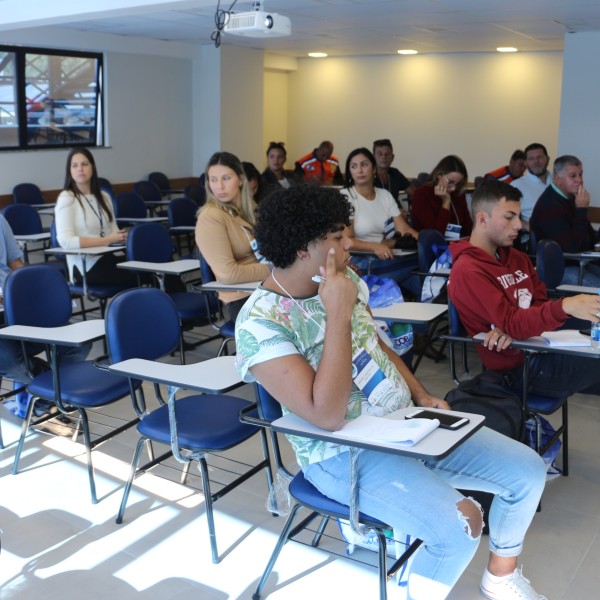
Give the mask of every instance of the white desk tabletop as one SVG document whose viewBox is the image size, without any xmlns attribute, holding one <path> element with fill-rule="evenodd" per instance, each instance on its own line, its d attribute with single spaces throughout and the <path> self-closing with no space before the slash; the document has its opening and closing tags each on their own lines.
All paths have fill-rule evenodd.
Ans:
<svg viewBox="0 0 600 600">
<path fill-rule="evenodd" d="M 410 250 L 394 249 L 392 250 L 394 257 L 400 257 L 416 255 L 418 250 Z M 360 250 L 350 250 L 350 255 L 364 255 L 373 257 L 374 260 L 378 257 L 372 252 Z"/>
<path fill-rule="evenodd" d="M 43 233 L 23 235 L 14 235 L 15 239 L 19 242 L 36 241 L 42 241 L 50 239 L 51 235 L 49 232 L 43 232 Z"/>
<path fill-rule="evenodd" d="M 599 289 L 594 287 L 577 285 L 567 284 L 562 284 L 555 288 L 559 291 L 571 292 L 589 294 L 596 294 L 600 293 Z"/>
<path fill-rule="evenodd" d="M 181 225 L 179 226 L 174 226 L 169 228 L 170 231 L 175 232 L 194 232 L 195 230 L 195 226 L 191 225 Z"/>
<path fill-rule="evenodd" d="M 133 223 L 137 224 L 144 223 L 163 222 L 168 221 L 168 217 L 141 217 L 137 218 L 129 217 L 117 217 L 117 221 L 128 223 Z"/>
<path fill-rule="evenodd" d="M 448 308 L 446 304 L 438 304 L 414 302 L 406 302 L 397 304 L 382 308 L 371 308 L 372 313 L 374 318 L 383 320 L 414 324 L 424 324 L 429 323 L 445 314 Z"/>
<path fill-rule="evenodd" d="M 20 325 L 12 325 L 0 329 L 0 338 L 21 340 L 51 344 L 56 344 L 70 346 L 78 346 L 90 341 L 100 339 L 105 336 L 104 319 L 95 319 L 70 324 L 60 327 L 40 327 Z"/>
<path fill-rule="evenodd" d="M 600 359 L 600 352 L 592 349 L 591 345 L 587 346 L 565 346 L 551 345 L 541 336 L 534 336 L 525 340 L 514 340 L 511 345 L 512 348 L 527 350 L 531 350 L 549 353 L 555 353 Z M 478 333 L 473 339 L 482 343 L 486 333 Z"/>
<path fill-rule="evenodd" d="M 238 291 L 252 293 L 263 282 L 259 281 L 233 284 L 226 284 L 218 281 L 215 281 L 196 286 L 196 289 L 203 291 Z"/>
<path fill-rule="evenodd" d="M 85 248 L 79 248 L 67 249 L 59 247 L 45 250 L 46 253 L 55 254 L 90 256 L 117 252 L 125 249 L 125 245 L 115 246 L 110 246 L 100 246 Z"/>
<path fill-rule="evenodd" d="M 359 441 L 355 438 L 344 437 L 342 432 L 336 433 L 322 429 L 307 422 L 294 414 L 290 413 L 272 422 L 273 430 L 283 433 L 314 438 L 338 444 L 345 444 L 377 451 L 408 455 L 418 458 L 436 457 L 440 458 L 448 454 L 457 446 L 483 426 L 486 417 L 481 415 L 452 411 L 453 415 L 467 417 L 470 423 L 455 431 L 437 428 L 430 434 L 413 446 L 407 446 L 395 443 L 390 443 Z M 403 419 L 405 415 L 413 412 L 419 408 L 413 406 L 395 411 L 385 418 Z M 436 409 L 427 409 L 445 413 Z"/>
<path fill-rule="evenodd" d="M 131 359 L 108 366 L 111 372 L 152 382 L 180 387 L 191 390 L 215 394 L 227 392 L 241 385 L 242 381 L 235 368 L 235 356 L 222 356 L 189 365 L 168 364 L 142 359 Z"/>
<path fill-rule="evenodd" d="M 584 251 L 586 252 L 574 253 L 565 252 L 564 257 L 568 259 L 585 260 L 591 260 L 600 259 L 600 252 L 590 251 Z"/>
<path fill-rule="evenodd" d="M 200 264 L 198 260 L 194 259 L 185 259 L 165 263 L 161 263 L 142 261 L 125 261 L 118 264 L 118 268 L 158 273 L 181 275 L 188 272 L 200 269 Z"/>
</svg>

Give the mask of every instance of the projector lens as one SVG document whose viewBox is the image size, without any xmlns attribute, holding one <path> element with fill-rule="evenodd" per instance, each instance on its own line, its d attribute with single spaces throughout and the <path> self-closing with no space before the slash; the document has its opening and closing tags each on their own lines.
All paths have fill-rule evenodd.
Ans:
<svg viewBox="0 0 600 600">
<path fill-rule="evenodd" d="M 273 26 L 273 19 L 271 15 L 267 15 L 264 20 L 264 24 L 266 28 L 271 29 Z"/>
</svg>

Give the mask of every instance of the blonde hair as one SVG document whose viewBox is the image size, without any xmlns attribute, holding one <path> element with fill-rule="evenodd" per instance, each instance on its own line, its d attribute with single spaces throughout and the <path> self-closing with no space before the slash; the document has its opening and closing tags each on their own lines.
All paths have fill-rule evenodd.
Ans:
<svg viewBox="0 0 600 600">
<path fill-rule="evenodd" d="M 216 152 L 209 160 L 206 167 L 205 172 L 206 203 L 200 209 L 198 214 L 208 206 L 215 206 L 227 211 L 231 214 L 240 217 L 252 225 L 256 223 L 255 214 L 256 205 L 252 197 L 248 181 L 243 169 L 241 161 L 234 155 L 228 152 Z M 229 168 L 235 172 L 238 177 L 242 180 L 242 185 L 240 191 L 240 209 L 231 203 L 225 206 L 214 195 L 211 190 L 208 173 L 209 169 L 217 165 L 221 165 Z"/>
</svg>

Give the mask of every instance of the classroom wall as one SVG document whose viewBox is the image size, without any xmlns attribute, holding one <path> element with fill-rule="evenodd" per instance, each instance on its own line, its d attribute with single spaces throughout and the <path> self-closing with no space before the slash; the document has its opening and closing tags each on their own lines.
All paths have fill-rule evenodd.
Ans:
<svg viewBox="0 0 600 600">
<path fill-rule="evenodd" d="M 422 171 L 430 171 L 440 158 L 448 154 L 458 154 L 465 160 L 471 180 L 487 170 L 506 164 L 513 150 L 539 140 L 547 146 L 551 155 L 555 157 L 558 136 L 562 67 L 562 53 L 554 53 L 480 54 L 438 54 L 401 57 L 388 56 L 315 59 L 298 59 L 298 70 L 289 74 L 289 163 L 313 148 L 323 139 L 331 139 L 335 145 L 335 153 L 343 162 L 353 148 L 364 145 L 369 147 L 374 139 L 387 137 L 393 141 L 396 157 L 395 165 L 411 177 Z"/>
<path fill-rule="evenodd" d="M 409 57 L 385 56 L 330 59 L 267 60 L 262 51 L 225 46 L 196 46 L 48 28 L 3 33 L 3 42 L 106 51 L 109 147 L 95 150 L 101 174 L 118 183 L 146 177 L 151 170 L 161 169 L 173 178 L 199 175 L 213 151 L 226 148 L 264 169 L 266 144 L 271 140 L 287 142 L 289 169 L 295 160 L 326 138 L 331 138 L 342 161 L 351 149 L 380 137 L 390 137 L 396 146 L 396 165 L 409 176 L 428 169 L 443 155 L 456 152 L 465 159 L 471 177 L 506 163 L 513 150 L 532 141 L 542 141 L 556 157 L 563 59 L 561 53 L 477 54 L 425 55 Z M 0 152 L 0 195 L 10 193 L 14 184 L 30 180 L 48 190 L 62 186 L 66 150 Z"/>
<path fill-rule="evenodd" d="M 152 170 L 162 170 L 171 178 L 187 177 L 195 173 L 193 166 L 193 137 L 190 133 L 193 114 L 192 94 L 193 68 L 193 52 L 186 46 L 155 41 L 135 40 L 121 36 L 86 34 L 52 28 L 37 29 L 3 33 L 2 43 L 15 43 L 37 47 L 80 49 L 105 52 L 106 75 L 107 147 L 93 150 L 100 174 L 115 183 L 128 182 L 146 178 Z M 61 188 L 64 181 L 65 160 L 68 151 L 64 149 L 0 152 L 0 195 L 11 193 L 14 185 L 26 181 L 35 183 L 43 189 Z"/>
<path fill-rule="evenodd" d="M 582 161 L 584 169 L 584 183 L 591 195 L 592 205 L 600 206 L 600 170 L 598 166 L 600 155 L 600 120 L 598 114 L 600 103 L 600 80 L 597 75 L 597 67 L 600 54 L 600 32 L 566 33 L 564 53 L 564 73 L 562 89 L 558 149 L 557 155 L 570 154 L 575 155 Z"/>
</svg>

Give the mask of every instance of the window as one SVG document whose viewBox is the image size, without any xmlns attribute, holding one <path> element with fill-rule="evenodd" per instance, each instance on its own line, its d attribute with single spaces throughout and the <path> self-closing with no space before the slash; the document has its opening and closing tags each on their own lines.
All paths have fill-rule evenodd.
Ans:
<svg viewBox="0 0 600 600">
<path fill-rule="evenodd" d="M 0 46 L 0 149 L 25 149 L 72 146 L 79 145 L 94 146 L 103 144 L 102 109 L 102 75 L 103 71 L 102 56 L 97 54 Z"/>
</svg>

